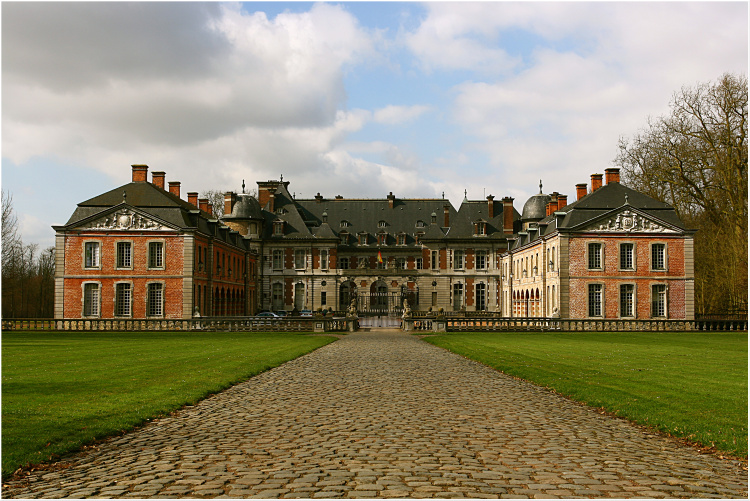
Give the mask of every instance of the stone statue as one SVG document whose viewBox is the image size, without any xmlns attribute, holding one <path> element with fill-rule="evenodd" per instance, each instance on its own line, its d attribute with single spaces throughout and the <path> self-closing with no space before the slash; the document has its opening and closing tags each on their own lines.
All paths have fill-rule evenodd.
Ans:
<svg viewBox="0 0 750 501">
<path fill-rule="evenodd" d="M 411 309 L 409 303 L 407 299 L 403 299 L 403 318 L 411 317 Z"/>
<path fill-rule="evenodd" d="M 348 309 L 347 312 L 347 317 L 354 318 L 358 317 L 357 307 L 356 302 L 357 304 L 356 299 L 352 299 Z"/>
</svg>

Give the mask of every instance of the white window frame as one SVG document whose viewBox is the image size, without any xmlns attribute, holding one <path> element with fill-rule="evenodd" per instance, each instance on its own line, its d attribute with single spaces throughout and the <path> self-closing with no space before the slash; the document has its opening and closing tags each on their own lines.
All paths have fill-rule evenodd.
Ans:
<svg viewBox="0 0 750 501">
<path fill-rule="evenodd" d="M 586 258 L 587 270 L 591 270 L 598 271 L 604 270 L 604 249 L 605 247 L 603 242 L 591 241 L 587 242 L 586 249 Z M 599 245 L 598 252 L 599 267 L 593 266 L 592 265 L 591 261 L 592 257 L 591 249 L 592 251 L 592 245 Z"/>
<path fill-rule="evenodd" d="M 423 259 L 422 257 L 418 257 L 416 258 L 415 259 L 415 268 L 418 270 L 420 270 L 424 269 L 423 264 Z"/>
<path fill-rule="evenodd" d="M 636 298 L 636 284 L 632 283 L 621 283 L 619 286 L 619 318 L 635 318 L 636 316 L 637 301 Z M 630 301 L 630 312 L 624 311 L 623 305 L 624 293 L 623 291 L 626 286 L 631 288 L 630 292 L 631 296 Z"/>
<path fill-rule="evenodd" d="M 439 270 L 439 251 L 437 250 L 432 250 L 431 253 L 431 269 L 434 270 Z"/>
<path fill-rule="evenodd" d="M 488 265 L 488 261 L 487 257 L 488 255 L 487 251 L 483 250 L 477 250 L 475 253 L 475 269 L 480 270 L 485 270 L 489 269 Z"/>
<path fill-rule="evenodd" d="M 165 253 L 166 246 L 165 245 L 165 240 L 161 239 L 159 240 L 149 240 L 147 243 L 147 265 L 148 269 L 158 269 L 163 270 L 165 267 L 166 258 Z M 152 264 L 153 257 L 152 252 L 152 245 L 157 244 L 160 246 L 160 263 Z"/>
<path fill-rule="evenodd" d="M 272 270 L 277 271 L 282 271 L 284 268 L 284 249 L 273 249 L 271 257 L 271 266 Z"/>
<path fill-rule="evenodd" d="M 134 293 L 133 288 L 133 283 L 130 281 L 119 281 L 114 283 L 114 298 L 113 296 L 114 305 L 113 316 L 117 318 L 132 318 L 133 306 L 133 297 Z M 121 290 L 121 286 L 128 286 L 128 298 L 124 301 L 127 308 L 127 312 L 122 314 L 118 314 L 121 310 L 119 306 L 121 299 L 118 292 Z"/>
<path fill-rule="evenodd" d="M 294 262 L 295 270 L 305 270 L 307 267 L 307 251 L 304 249 L 295 249 L 294 254 Z"/>
<path fill-rule="evenodd" d="M 589 283 L 586 290 L 587 294 L 587 316 L 590 318 L 603 318 L 605 313 L 604 302 L 604 284 L 600 283 Z M 592 287 L 598 287 L 598 291 L 593 291 L 593 293 L 598 293 L 598 304 L 599 312 L 594 311 L 592 315 L 592 305 L 595 309 L 595 304 L 592 304 Z"/>
<path fill-rule="evenodd" d="M 99 240 L 84 240 L 83 267 L 85 269 L 101 269 L 102 255 L 101 257 L 102 246 L 102 242 Z M 90 246 L 96 249 L 94 262 L 90 266 L 88 263 L 88 250 Z"/>
<path fill-rule="evenodd" d="M 132 271 L 133 267 L 134 255 L 133 257 L 134 244 L 132 240 L 119 240 L 115 242 L 115 269 L 122 270 L 128 269 Z M 124 245 L 127 244 L 129 248 L 128 251 L 128 264 L 125 265 L 121 264 L 121 260 L 120 251 L 121 245 Z"/>
<path fill-rule="evenodd" d="M 668 246 L 666 242 L 651 242 L 649 250 L 651 271 L 659 272 L 663 272 L 668 271 Z M 657 269 L 654 265 L 654 248 L 661 245 L 662 253 L 663 267 Z"/>
<path fill-rule="evenodd" d="M 636 271 L 636 243 L 628 241 L 629 242 L 620 242 L 618 246 L 618 266 L 620 271 Z M 625 246 L 630 246 L 630 258 L 631 262 L 629 267 L 627 266 L 623 266 L 623 252 L 627 247 Z"/>
<path fill-rule="evenodd" d="M 327 249 L 321 249 L 319 253 L 320 267 L 321 270 L 328 270 L 329 268 L 329 250 Z"/>
<path fill-rule="evenodd" d="M 452 251 L 453 261 L 453 270 L 456 271 L 465 270 L 465 254 L 464 250 L 457 249 Z"/>
<path fill-rule="evenodd" d="M 87 318 L 97 318 L 101 316 L 101 282 L 87 281 L 81 284 L 82 290 L 82 317 Z M 88 288 L 92 287 L 96 292 L 95 305 L 93 311 L 87 314 L 86 308 L 87 300 L 86 293 Z"/>
<path fill-rule="evenodd" d="M 349 257 L 338 257 L 337 262 L 337 268 L 345 270 L 350 268 L 349 263 L 350 265 L 350 261 Z"/>
<path fill-rule="evenodd" d="M 145 310 L 147 318 L 164 318 L 165 314 L 165 283 L 162 281 L 150 281 L 146 283 L 146 306 Z M 152 290 L 156 290 L 158 288 L 160 297 L 158 298 L 156 303 L 152 303 Z M 159 311 L 156 313 L 152 313 L 152 307 L 155 307 Z"/>
</svg>

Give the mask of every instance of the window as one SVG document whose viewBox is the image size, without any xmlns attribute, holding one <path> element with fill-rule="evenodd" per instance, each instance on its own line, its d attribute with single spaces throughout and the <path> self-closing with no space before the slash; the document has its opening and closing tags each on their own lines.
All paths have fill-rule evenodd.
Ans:
<svg viewBox="0 0 750 501">
<path fill-rule="evenodd" d="M 327 302 L 327 293 L 326 291 L 322 291 L 321 294 L 321 306 L 326 306 Z"/>
<path fill-rule="evenodd" d="M 149 242 L 148 253 L 148 258 L 149 268 L 164 268 L 164 242 Z"/>
<path fill-rule="evenodd" d="M 475 223 L 475 234 L 481 236 L 487 235 L 486 234 L 486 223 L 482 221 L 480 221 Z"/>
<path fill-rule="evenodd" d="M 620 269 L 627 270 L 634 270 L 634 258 L 633 254 L 634 248 L 634 243 L 621 243 L 620 246 Z"/>
<path fill-rule="evenodd" d="M 423 237 L 424 233 L 422 232 L 417 232 L 415 235 L 415 245 L 420 245 L 421 243 L 421 238 Z"/>
<path fill-rule="evenodd" d="M 340 235 L 340 241 L 341 245 L 348 245 L 349 238 L 349 234 L 346 232 L 342 232 Z"/>
<path fill-rule="evenodd" d="M 431 251 L 431 267 L 433 270 L 437 270 L 439 266 L 439 264 L 438 251 Z"/>
<path fill-rule="evenodd" d="M 387 222 L 383 220 L 381 220 L 380 222 L 379 220 L 378 227 L 381 228 L 386 228 L 387 226 Z"/>
<path fill-rule="evenodd" d="M 273 226 L 273 235 L 276 236 L 283 236 L 284 232 L 284 221 L 274 221 Z"/>
<path fill-rule="evenodd" d="M 343 219 L 340 223 L 340 227 L 345 228 L 350 226 L 350 223 L 348 221 L 344 220 Z"/>
<path fill-rule="evenodd" d="M 597 270 L 602 270 L 602 243 L 588 243 L 588 269 Z"/>
<path fill-rule="evenodd" d="M 299 270 L 306 268 L 306 250 L 295 250 L 294 261 L 295 269 Z"/>
<path fill-rule="evenodd" d="M 423 258 L 419 257 L 418 259 L 417 257 L 415 261 L 416 269 L 420 270 L 424 269 L 423 266 Z"/>
<path fill-rule="evenodd" d="M 272 286 L 272 309 L 276 311 L 284 309 L 283 285 L 280 283 L 274 283 Z"/>
<path fill-rule="evenodd" d="M 652 317 L 666 317 L 666 285 L 662 284 L 652 285 Z"/>
<path fill-rule="evenodd" d="M 85 259 L 84 268 L 100 268 L 100 246 L 99 242 L 85 242 Z"/>
<path fill-rule="evenodd" d="M 132 268 L 132 242 L 117 242 L 117 251 L 116 268 Z"/>
<path fill-rule="evenodd" d="M 634 317 L 634 290 L 635 288 L 633 284 L 622 284 L 620 287 L 620 317 Z"/>
<path fill-rule="evenodd" d="M 305 286 L 302 282 L 298 282 L 295 286 L 295 291 L 294 304 L 298 311 L 304 309 L 305 303 Z"/>
<path fill-rule="evenodd" d="M 368 234 L 366 233 L 360 233 L 358 236 L 358 241 L 359 245 L 368 245 Z"/>
<path fill-rule="evenodd" d="M 349 258 L 347 257 L 342 257 L 338 258 L 338 263 L 337 265 L 338 269 L 345 269 L 343 270 L 349 269 Z"/>
<path fill-rule="evenodd" d="M 487 269 L 487 258 L 486 251 L 481 251 L 481 250 L 476 252 L 476 263 L 475 268 L 479 270 L 483 270 Z"/>
<path fill-rule="evenodd" d="M 603 287 L 601 284 L 589 284 L 588 289 L 588 313 L 589 317 L 602 317 Z"/>
<path fill-rule="evenodd" d="M 416 224 L 416 227 L 419 228 L 424 228 L 425 226 L 425 222 L 421 220 L 418 220 Z"/>
<path fill-rule="evenodd" d="M 96 317 L 100 315 L 100 287 L 98 283 L 84 283 L 84 290 L 83 316 L 90 317 Z"/>
<path fill-rule="evenodd" d="M 551 254 L 550 252 L 549 267 L 549 271 L 552 272 L 554 271 L 555 261 L 555 247 L 552 247 Z"/>
<path fill-rule="evenodd" d="M 115 316 L 122 317 L 127 317 L 131 315 L 131 283 L 117 283 L 115 293 Z"/>
<path fill-rule="evenodd" d="M 367 257 L 359 257 L 357 260 L 357 268 L 360 269 L 365 269 L 369 268 L 369 258 Z"/>
<path fill-rule="evenodd" d="M 406 258 L 400 257 L 396 259 L 396 269 L 404 270 L 407 269 L 407 262 Z"/>
<path fill-rule="evenodd" d="M 476 308 L 478 311 L 482 311 L 486 310 L 486 288 L 484 283 L 480 283 L 475 286 L 476 292 Z"/>
<path fill-rule="evenodd" d="M 464 251 L 462 250 L 456 250 L 453 252 L 454 262 L 454 270 L 463 270 L 464 268 Z"/>
<path fill-rule="evenodd" d="M 272 270 L 282 270 L 284 261 L 284 251 L 280 249 L 275 249 L 272 253 Z"/>
<path fill-rule="evenodd" d="M 404 234 L 399 234 L 397 237 L 397 244 L 400 245 L 406 245 L 406 235 Z"/>
<path fill-rule="evenodd" d="M 327 270 L 329 266 L 328 259 L 329 261 L 329 251 L 326 249 L 320 251 L 320 269 L 325 270 Z"/>
<path fill-rule="evenodd" d="M 388 257 L 382 257 L 382 260 L 377 260 L 377 269 L 386 269 L 387 267 Z"/>
<path fill-rule="evenodd" d="M 455 283 L 453 287 L 453 306 L 454 310 L 461 310 L 463 306 L 463 284 L 459 283 Z"/>
<path fill-rule="evenodd" d="M 381 233 L 379 234 L 378 235 L 378 245 L 382 245 L 383 246 L 387 245 L 387 233 Z"/>
<path fill-rule="evenodd" d="M 149 283 L 147 293 L 147 316 L 152 317 L 162 317 L 163 315 L 163 283 Z"/>
<path fill-rule="evenodd" d="M 651 266 L 652 270 L 662 271 L 666 270 L 666 245 L 662 243 L 654 243 L 651 247 Z"/>
</svg>

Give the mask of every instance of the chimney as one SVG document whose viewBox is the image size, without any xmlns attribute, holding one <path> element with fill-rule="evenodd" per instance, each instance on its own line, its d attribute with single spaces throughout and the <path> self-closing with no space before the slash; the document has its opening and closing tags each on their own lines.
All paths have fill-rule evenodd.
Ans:
<svg viewBox="0 0 750 501">
<path fill-rule="evenodd" d="M 188 202 L 197 208 L 198 206 L 198 192 L 188 192 L 187 197 L 188 195 Z"/>
<path fill-rule="evenodd" d="M 198 200 L 200 210 L 208 213 L 211 214 L 211 212 L 209 209 L 209 200 L 206 198 L 202 198 Z"/>
<path fill-rule="evenodd" d="M 591 188 L 592 192 L 593 192 L 602 187 L 602 179 L 603 175 L 601 174 L 592 174 L 591 177 Z"/>
<path fill-rule="evenodd" d="M 237 195 L 232 192 L 226 192 L 224 196 L 224 215 L 231 215 L 233 208 L 235 204 Z"/>
<path fill-rule="evenodd" d="M 445 204 L 444 209 L 444 227 L 450 227 L 450 225 L 449 206 Z"/>
<path fill-rule="evenodd" d="M 269 193 L 268 204 L 269 209 L 268 210 L 273 213 L 275 210 L 275 194 L 273 193 Z"/>
<path fill-rule="evenodd" d="M 318 192 L 316 196 L 315 197 L 316 203 L 322 203 L 323 199 L 323 198 L 319 192 Z"/>
<path fill-rule="evenodd" d="M 487 196 L 488 206 L 488 218 L 491 219 L 494 217 L 494 197 L 493 195 L 489 195 Z"/>
<path fill-rule="evenodd" d="M 264 182 L 258 181 L 258 196 L 257 198 L 261 208 L 265 208 L 266 204 L 267 204 L 272 193 L 273 193 L 277 190 L 281 183 L 278 181 L 268 181 Z"/>
<path fill-rule="evenodd" d="M 158 187 L 158 188 L 165 189 L 165 172 L 161 171 L 156 171 L 152 172 L 152 184 Z"/>
<path fill-rule="evenodd" d="M 387 197 L 389 205 L 389 208 L 393 209 L 395 204 L 395 197 L 392 192 L 389 192 L 389 194 Z"/>
<path fill-rule="evenodd" d="M 132 168 L 132 182 L 147 182 L 148 165 L 142 164 L 135 164 L 131 166 Z"/>
<path fill-rule="evenodd" d="M 507 234 L 513 234 L 513 197 L 505 197 L 502 199 L 503 205 L 503 232 Z"/>
<path fill-rule="evenodd" d="M 167 184 L 169 184 L 169 192 L 179 198 L 180 196 L 180 187 L 181 183 L 178 181 L 171 181 Z"/>
<path fill-rule="evenodd" d="M 585 183 L 579 183 L 581 184 L 576 184 L 577 201 L 578 200 L 579 200 L 586 196 L 587 192 L 587 184 Z"/>
<path fill-rule="evenodd" d="M 547 202 L 546 207 L 546 216 L 548 216 L 552 213 L 551 210 L 551 202 Z"/>
<path fill-rule="evenodd" d="M 558 210 L 558 197 L 559 193 L 558 192 L 554 192 L 551 194 L 551 198 L 549 204 L 549 213 L 552 214 L 556 211 Z"/>
<path fill-rule="evenodd" d="M 560 195 L 562 194 L 558 195 L 558 211 L 567 205 L 567 195 Z"/>
<path fill-rule="evenodd" d="M 609 168 L 605 170 L 605 176 L 606 184 L 611 184 L 609 183 L 615 182 L 619 183 L 620 179 L 619 168 Z"/>
</svg>

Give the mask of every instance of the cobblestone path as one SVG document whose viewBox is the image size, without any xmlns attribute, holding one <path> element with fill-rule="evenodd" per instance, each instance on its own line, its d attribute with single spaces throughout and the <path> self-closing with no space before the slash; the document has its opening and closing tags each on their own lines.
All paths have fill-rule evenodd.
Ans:
<svg viewBox="0 0 750 501">
<path fill-rule="evenodd" d="M 606 417 L 525 382 L 518 381 L 402 333 L 377 332 L 353 334 L 139 430 L 103 443 L 98 449 L 68 458 L 68 469 L 36 473 L 23 484 L 15 483 L 3 490 L 3 497 L 172 497 L 303 497 L 307 498 L 442 497 L 586 497 L 713 498 L 747 497 L 747 474 L 740 463 L 702 455 L 671 440 L 647 434 L 622 420 Z"/>
</svg>

